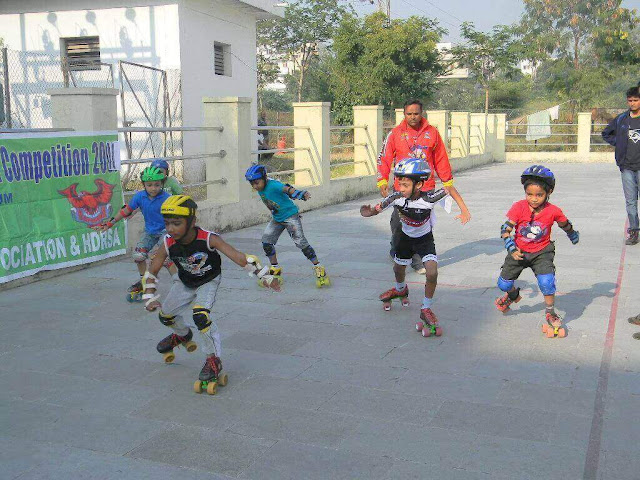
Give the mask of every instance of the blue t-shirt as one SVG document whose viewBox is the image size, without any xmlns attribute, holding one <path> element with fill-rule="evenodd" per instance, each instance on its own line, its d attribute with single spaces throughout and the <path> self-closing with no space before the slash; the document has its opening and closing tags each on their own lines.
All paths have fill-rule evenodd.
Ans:
<svg viewBox="0 0 640 480">
<path fill-rule="evenodd" d="M 162 233 L 165 229 L 164 219 L 161 213 L 161 206 L 164 201 L 172 195 L 162 190 L 155 198 L 150 198 L 145 190 L 142 190 L 135 193 L 128 204 L 129 207 L 133 210 L 140 208 L 145 221 L 145 230 L 147 233 L 156 234 Z"/>
<path fill-rule="evenodd" d="M 288 195 L 283 192 L 284 184 L 280 181 L 268 178 L 265 187 L 262 191 L 258 192 L 262 200 L 272 213 L 273 217 L 277 222 L 281 222 L 298 213 L 298 208 Z"/>
</svg>

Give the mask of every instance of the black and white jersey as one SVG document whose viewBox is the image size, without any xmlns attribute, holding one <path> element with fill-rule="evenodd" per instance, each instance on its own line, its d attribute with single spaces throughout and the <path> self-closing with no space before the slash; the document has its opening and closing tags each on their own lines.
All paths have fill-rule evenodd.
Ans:
<svg viewBox="0 0 640 480">
<path fill-rule="evenodd" d="M 190 288 L 196 288 L 212 280 L 220 275 L 221 271 L 221 258 L 217 251 L 209 246 L 209 237 L 218 234 L 196 227 L 197 234 L 194 240 L 188 244 L 182 244 L 175 241 L 168 233 L 164 238 L 164 244 L 168 255 L 175 264 L 178 270 L 178 274 L 180 279 L 184 285 Z"/>
<path fill-rule="evenodd" d="M 400 192 L 395 192 L 385 198 L 379 205 L 380 210 L 384 210 L 390 206 L 392 206 L 398 211 L 401 222 L 402 231 L 408 236 L 414 238 L 422 237 L 431 231 L 435 221 L 435 216 L 432 211 L 437 202 L 448 196 L 444 189 L 439 189 L 426 192 L 420 192 L 420 196 L 416 199 L 412 199 L 404 198 Z"/>
</svg>

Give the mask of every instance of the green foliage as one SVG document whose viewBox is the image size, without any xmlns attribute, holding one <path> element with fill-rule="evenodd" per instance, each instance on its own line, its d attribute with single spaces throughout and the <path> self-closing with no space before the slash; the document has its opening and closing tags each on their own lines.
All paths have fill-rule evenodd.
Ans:
<svg viewBox="0 0 640 480">
<path fill-rule="evenodd" d="M 597 47 L 602 58 L 623 60 L 625 53 L 630 51 L 629 32 L 637 25 L 638 20 L 634 12 L 621 7 L 622 0 L 524 0 L 525 10 L 521 24 L 525 31 L 532 31 L 538 35 L 528 36 L 532 49 L 539 47 L 540 41 L 549 47 L 542 37 L 546 36 L 555 43 L 556 56 L 571 58 L 574 68 L 580 68 L 582 64 L 582 52 L 591 45 Z"/>
<path fill-rule="evenodd" d="M 435 86 L 436 91 L 432 98 L 425 103 L 425 109 L 436 110 L 465 111 L 482 111 L 484 104 L 484 91 L 479 86 L 475 79 L 467 78 L 469 79 L 448 79 L 437 82 Z"/>
<path fill-rule="evenodd" d="M 443 31 L 434 20 L 414 16 L 407 19 L 395 19 L 388 23 L 386 16 L 381 13 L 375 13 L 364 18 L 349 16 L 345 17 L 336 32 L 332 47 L 335 56 L 328 63 L 330 67 L 330 86 L 334 102 L 334 111 L 337 121 L 347 121 L 351 118 L 353 105 L 364 105 L 379 104 L 391 107 L 401 106 L 408 97 L 416 97 L 427 101 L 432 97 L 437 76 L 444 72 L 436 46 Z"/>
<path fill-rule="evenodd" d="M 266 20 L 259 23 L 257 33 L 258 50 L 264 52 L 264 57 L 274 64 L 280 61 L 292 61 L 295 65 L 295 76 L 297 80 L 297 99 L 301 102 L 307 70 L 320 49 L 321 45 L 330 41 L 338 24 L 345 15 L 350 15 L 352 11 L 351 7 L 342 5 L 341 0 L 295 0 L 288 5 L 285 10 L 284 18 Z"/>
<path fill-rule="evenodd" d="M 293 99 L 291 95 L 288 91 L 281 91 L 265 89 L 259 93 L 260 109 L 261 110 L 284 112 L 292 111 L 292 105 Z"/>
</svg>

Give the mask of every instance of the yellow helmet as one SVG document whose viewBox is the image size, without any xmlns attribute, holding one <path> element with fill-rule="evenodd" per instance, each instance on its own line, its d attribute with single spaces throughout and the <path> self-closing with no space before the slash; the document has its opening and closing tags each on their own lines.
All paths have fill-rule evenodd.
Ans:
<svg viewBox="0 0 640 480">
<path fill-rule="evenodd" d="M 194 217 L 197 209 L 197 204 L 190 196 L 184 195 L 173 195 L 166 199 L 161 206 L 161 214 L 164 215 L 180 216 L 185 217 Z"/>
</svg>

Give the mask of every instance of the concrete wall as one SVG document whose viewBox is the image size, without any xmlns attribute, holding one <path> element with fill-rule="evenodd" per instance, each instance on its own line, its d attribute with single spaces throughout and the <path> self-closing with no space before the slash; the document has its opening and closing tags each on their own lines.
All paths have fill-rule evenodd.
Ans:
<svg viewBox="0 0 640 480">
<path fill-rule="evenodd" d="M 614 152 L 589 152 L 585 154 L 576 152 L 506 152 L 506 162 L 556 163 L 568 163 L 572 162 L 579 163 L 592 163 L 596 162 L 615 163 Z"/>
</svg>

